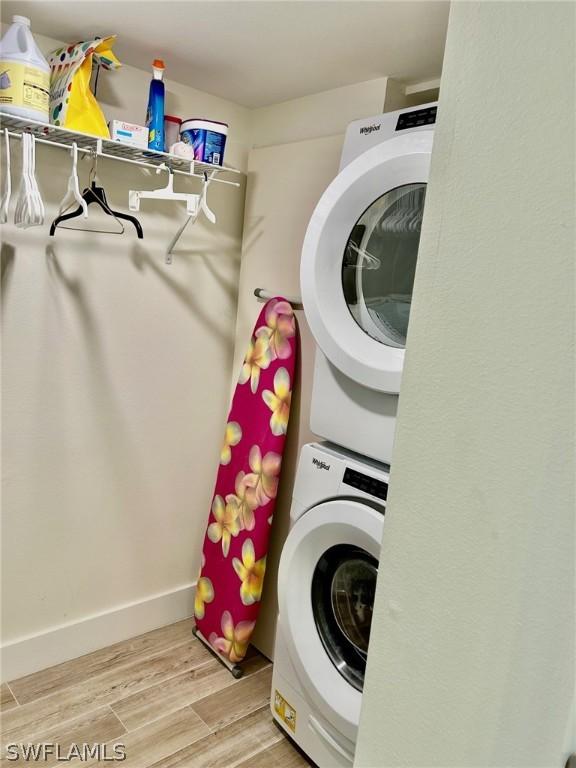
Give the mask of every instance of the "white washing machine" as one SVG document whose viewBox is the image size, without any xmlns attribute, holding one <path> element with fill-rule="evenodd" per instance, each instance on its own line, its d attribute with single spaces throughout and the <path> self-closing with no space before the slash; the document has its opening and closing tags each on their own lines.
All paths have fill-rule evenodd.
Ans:
<svg viewBox="0 0 576 768">
<path fill-rule="evenodd" d="M 291 513 L 291 527 L 281 555 L 278 580 L 279 613 L 274 658 L 271 707 L 274 718 L 316 764 L 322 768 L 352 765 L 359 722 L 361 702 L 388 487 L 389 467 L 324 444 L 309 444 L 302 448 L 295 483 Z"/>
<path fill-rule="evenodd" d="M 346 134 L 339 173 L 322 196 L 310 220 L 303 246 L 301 265 L 301 290 L 306 317 L 317 344 L 311 411 L 311 430 L 320 436 L 364 455 L 389 463 L 391 458 L 406 339 L 436 116 L 436 103 L 416 108 L 406 109 L 351 123 Z"/>
</svg>

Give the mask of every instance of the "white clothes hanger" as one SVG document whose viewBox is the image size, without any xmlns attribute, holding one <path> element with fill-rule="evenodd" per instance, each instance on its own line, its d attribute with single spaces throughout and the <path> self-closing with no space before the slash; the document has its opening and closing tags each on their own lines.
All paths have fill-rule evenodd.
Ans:
<svg viewBox="0 0 576 768">
<path fill-rule="evenodd" d="M 35 175 L 36 142 L 34 135 L 30 133 L 30 146 L 31 158 L 30 171 L 32 187 L 33 202 L 35 217 L 35 224 L 40 225 L 44 223 L 45 213 L 45 209 L 38 185 Z"/>
<path fill-rule="evenodd" d="M 35 176 L 35 140 L 33 135 L 26 131 L 22 135 L 22 178 L 14 216 L 14 222 L 17 227 L 26 228 L 43 224 L 45 212 L 44 207 Z"/>
<path fill-rule="evenodd" d="M 206 199 L 208 187 L 218 171 L 212 171 L 209 177 L 205 171 L 204 176 L 202 191 L 199 197 L 198 207 L 195 213 L 188 216 L 173 238 L 167 249 L 165 263 L 172 264 L 172 254 L 175 247 L 189 223 L 195 223 L 201 211 L 203 212 L 210 222 L 216 224 L 216 217 L 214 213 L 209 207 Z"/>
<path fill-rule="evenodd" d="M 72 169 L 71 174 L 68 180 L 68 184 L 66 193 L 59 206 L 59 215 L 63 215 L 74 203 L 78 204 L 82 209 L 84 218 L 88 218 L 88 210 L 87 205 L 82 196 L 79 185 L 78 172 L 78 151 L 76 142 L 73 142 L 71 151 L 72 157 Z"/>
<path fill-rule="evenodd" d="M 354 263 L 346 266 L 351 266 L 356 269 L 378 269 L 381 265 L 381 260 L 365 249 L 359 247 L 353 242 L 349 242 L 347 248 L 358 256 L 358 260 Z"/>
<path fill-rule="evenodd" d="M 25 131 L 21 136 L 22 159 L 22 165 L 21 178 L 14 215 L 14 224 L 18 227 L 23 227 L 27 226 L 25 219 L 24 210 L 26 205 L 30 183 L 28 175 L 29 152 L 28 149 L 28 135 Z"/>
<path fill-rule="evenodd" d="M 4 183 L 4 185 L 0 206 L 0 223 L 6 223 L 8 219 L 8 212 L 11 195 L 11 172 L 10 153 L 9 136 L 8 129 L 4 129 L 5 149 Z"/>
<path fill-rule="evenodd" d="M 165 187 L 154 190 L 129 190 L 129 209 L 133 211 L 140 211 L 140 201 L 143 199 L 149 199 L 175 201 L 181 201 L 186 202 L 187 211 L 190 216 L 196 214 L 198 209 L 200 195 L 192 193 L 183 193 L 174 191 L 174 174 L 168 168 L 168 183 Z"/>
</svg>

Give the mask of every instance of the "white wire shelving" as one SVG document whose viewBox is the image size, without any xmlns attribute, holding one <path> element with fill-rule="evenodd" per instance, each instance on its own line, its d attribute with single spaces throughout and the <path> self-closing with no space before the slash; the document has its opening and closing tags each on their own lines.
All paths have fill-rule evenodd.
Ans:
<svg viewBox="0 0 576 768">
<path fill-rule="evenodd" d="M 19 140 L 25 131 L 34 135 L 36 142 L 61 148 L 70 151 L 75 141 L 79 153 L 105 158 L 157 170 L 168 170 L 177 174 L 205 179 L 211 173 L 213 182 L 239 187 L 241 183 L 233 180 L 234 175 L 239 175 L 243 172 L 228 166 L 219 166 L 186 159 L 175 155 L 148 149 L 142 149 L 111 140 L 16 116 L 0 112 L 0 128 L 8 130 L 8 135 Z M 219 177 L 225 174 L 225 178 Z"/>
</svg>

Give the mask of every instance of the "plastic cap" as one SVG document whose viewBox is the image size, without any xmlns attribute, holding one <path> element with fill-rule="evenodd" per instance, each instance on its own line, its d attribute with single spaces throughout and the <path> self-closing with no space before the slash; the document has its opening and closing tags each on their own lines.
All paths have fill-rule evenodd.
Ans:
<svg viewBox="0 0 576 768">
<path fill-rule="evenodd" d="M 160 69 L 164 69 L 165 67 L 164 61 L 161 59 L 154 59 L 153 63 L 153 67 L 156 68 Z"/>
<path fill-rule="evenodd" d="M 30 27 L 30 19 L 24 16 L 18 15 L 13 15 L 12 18 L 12 23 L 18 23 L 23 24 L 29 27 Z"/>
</svg>

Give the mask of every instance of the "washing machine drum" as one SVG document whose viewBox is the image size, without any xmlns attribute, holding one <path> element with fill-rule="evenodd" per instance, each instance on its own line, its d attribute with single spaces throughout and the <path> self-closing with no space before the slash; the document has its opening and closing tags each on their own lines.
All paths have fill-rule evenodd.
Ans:
<svg viewBox="0 0 576 768">
<path fill-rule="evenodd" d="M 357 500 L 335 499 L 321 503 L 309 510 L 296 521 L 284 544 L 279 569 L 278 590 L 279 610 L 286 646 L 304 692 L 313 703 L 317 712 L 353 743 L 358 726 L 383 527 L 384 511 Z"/>
<path fill-rule="evenodd" d="M 351 379 L 366 387 L 389 393 L 399 392 L 429 169 L 433 131 L 420 131 L 394 137 L 366 151 L 342 170 L 322 196 L 311 218 L 304 241 L 301 266 L 301 285 L 305 313 L 317 344 L 332 364 Z"/>
<path fill-rule="evenodd" d="M 359 691 L 363 689 L 378 566 L 378 560 L 363 549 L 349 544 L 336 544 L 325 551 L 319 559 L 314 570 L 311 592 L 312 606 L 317 630 L 325 650 L 336 669 L 347 681 Z"/>
</svg>

